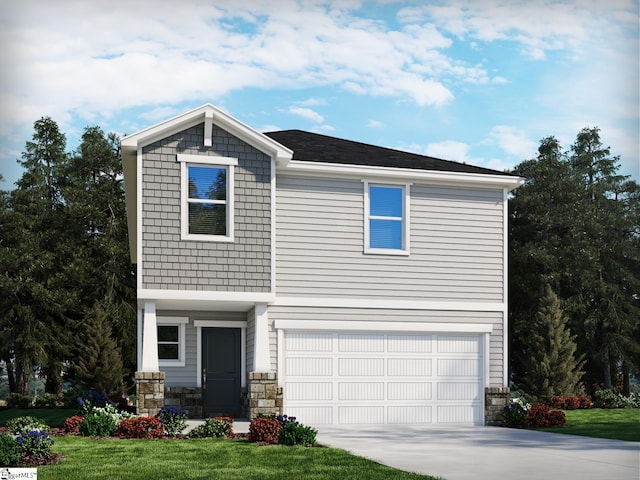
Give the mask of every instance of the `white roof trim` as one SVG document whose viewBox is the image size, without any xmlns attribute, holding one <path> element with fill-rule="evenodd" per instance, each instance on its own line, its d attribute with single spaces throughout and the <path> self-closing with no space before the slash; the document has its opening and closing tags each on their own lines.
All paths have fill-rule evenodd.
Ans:
<svg viewBox="0 0 640 480">
<path fill-rule="evenodd" d="M 471 183 L 479 185 L 508 187 L 506 188 L 513 189 L 525 183 L 523 178 L 507 175 L 478 174 L 472 173 L 414 169 L 390 167 L 368 166 L 349 164 L 343 164 L 309 161 L 291 160 L 287 165 L 279 166 L 280 171 L 287 174 L 308 175 L 323 175 L 342 176 L 362 178 L 374 178 L 404 180 L 467 185 Z"/>
<path fill-rule="evenodd" d="M 210 104 L 205 104 L 192 110 L 122 138 L 121 143 L 123 151 L 131 152 L 173 134 L 203 122 L 207 127 L 211 124 L 215 124 L 261 151 L 275 158 L 282 163 L 288 162 L 294 154 L 291 150 L 265 135 L 257 131 L 216 107 Z M 211 141 L 211 133 L 205 130 L 204 145 L 206 146 L 207 141 Z"/>
<path fill-rule="evenodd" d="M 489 324 L 452 323 L 408 322 L 344 321 L 316 320 L 298 321 L 300 320 L 274 320 L 274 329 L 293 330 L 324 330 L 347 331 L 376 331 L 399 332 L 444 333 L 486 334 L 491 333 L 493 329 L 493 325 Z"/>
</svg>

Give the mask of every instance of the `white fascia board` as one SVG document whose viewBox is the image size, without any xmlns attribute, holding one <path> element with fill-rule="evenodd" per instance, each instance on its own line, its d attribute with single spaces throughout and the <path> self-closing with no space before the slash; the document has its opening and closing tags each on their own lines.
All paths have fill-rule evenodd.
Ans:
<svg viewBox="0 0 640 480">
<path fill-rule="evenodd" d="M 344 331 L 381 331 L 404 332 L 460 333 L 477 334 L 491 333 L 493 329 L 493 324 L 448 323 L 431 322 L 386 322 L 364 321 L 341 321 L 319 320 L 304 321 L 294 320 L 274 320 L 274 329 L 291 330 L 321 330 Z"/>
<path fill-rule="evenodd" d="M 356 165 L 352 164 L 341 164 L 321 162 L 292 160 L 285 166 L 281 166 L 281 173 L 303 175 L 326 175 L 373 179 L 378 178 L 387 180 L 391 179 L 421 181 L 430 183 L 466 185 L 473 184 L 478 186 L 497 187 L 505 187 L 511 190 L 525 183 L 523 178 L 505 175 L 478 174 L 470 173 L 386 167 Z"/>
<path fill-rule="evenodd" d="M 300 307 L 333 308 L 391 309 L 398 310 L 422 310 L 488 312 L 504 312 L 505 308 L 504 303 L 498 302 L 433 301 L 423 300 L 401 300 L 370 298 L 317 297 L 278 296 L 273 304 L 275 306 Z"/>
<path fill-rule="evenodd" d="M 269 155 L 282 163 L 286 163 L 292 158 L 293 154 L 291 150 L 265 135 L 252 128 L 211 104 L 205 104 L 194 109 L 125 137 L 121 139 L 122 152 L 143 147 L 163 138 L 204 122 L 207 128 L 211 123 L 218 126 L 246 142 L 255 148 Z M 211 141 L 206 131 L 203 142 Z"/>
<path fill-rule="evenodd" d="M 251 292 L 200 291 L 178 290 L 144 289 L 139 288 L 137 292 L 138 305 L 142 305 L 146 301 L 154 301 L 158 309 L 170 310 L 175 309 L 187 309 L 191 310 L 204 309 L 219 309 L 222 311 L 246 311 L 253 307 L 258 303 L 272 303 L 275 299 L 275 294 L 271 293 Z"/>
</svg>

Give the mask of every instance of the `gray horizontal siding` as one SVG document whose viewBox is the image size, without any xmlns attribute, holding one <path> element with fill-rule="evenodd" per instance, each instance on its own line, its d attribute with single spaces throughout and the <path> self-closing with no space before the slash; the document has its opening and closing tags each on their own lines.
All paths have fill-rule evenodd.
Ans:
<svg viewBox="0 0 640 480">
<path fill-rule="evenodd" d="M 297 320 L 302 325 L 307 321 L 317 320 L 341 322 L 348 321 L 362 321 L 362 326 L 361 330 L 366 331 L 368 326 L 373 322 L 383 321 L 388 322 L 413 322 L 491 324 L 493 328 L 490 338 L 489 384 L 495 386 L 503 386 L 503 321 L 501 312 L 472 312 L 450 311 L 406 310 L 380 309 L 286 307 L 274 306 L 269 308 L 269 316 L 271 327 L 270 337 L 272 346 L 272 368 L 276 370 L 277 360 L 277 332 L 273 327 L 273 322 L 277 320 Z"/>
<path fill-rule="evenodd" d="M 271 161 L 269 157 L 217 127 L 213 127 L 213 147 L 203 148 L 204 123 L 149 145 L 143 149 L 142 172 L 142 254 L 138 272 L 142 280 L 142 287 L 148 289 L 201 290 L 256 292 L 269 292 L 271 287 Z M 179 154 L 214 155 L 238 158 L 238 165 L 234 170 L 235 204 L 234 243 L 181 240 L 180 166 L 175 157 Z"/>
<path fill-rule="evenodd" d="M 503 301 L 503 190 L 476 189 L 415 184 L 410 187 L 410 256 L 364 255 L 364 187 L 362 182 L 330 179 L 280 176 L 277 181 L 277 290 L 280 295 L 383 297 L 423 300 L 453 300 L 499 302 Z"/>
<path fill-rule="evenodd" d="M 165 381 L 165 385 L 169 387 L 196 387 L 199 373 L 197 370 L 197 329 L 194 325 L 195 320 L 239 321 L 247 321 L 247 313 L 243 312 L 225 312 L 157 311 L 157 317 L 189 317 L 189 322 L 186 326 L 186 338 L 185 367 L 169 367 L 161 366 L 160 370 L 165 372 L 166 376 Z M 249 348 L 247 348 L 247 357 L 249 353 Z"/>
</svg>

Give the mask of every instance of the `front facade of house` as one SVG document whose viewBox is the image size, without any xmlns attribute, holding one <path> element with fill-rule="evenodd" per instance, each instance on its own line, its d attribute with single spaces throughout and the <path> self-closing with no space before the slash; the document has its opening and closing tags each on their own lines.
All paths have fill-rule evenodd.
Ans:
<svg viewBox="0 0 640 480">
<path fill-rule="evenodd" d="M 283 412 L 311 425 L 383 423 L 483 424 L 486 410 L 495 399 L 486 399 L 486 392 L 505 392 L 507 371 L 506 199 L 509 191 L 519 185 L 521 179 L 494 171 L 294 130 L 261 134 L 211 105 L 206 105 L 122 139 L 132 261 L 138 265 L 138 405 L 140 413 L 151 413 L 164 404 L 178 404 L 195 417 L 221 415 L 254 417 L 257 413 Z"/>
</svg>

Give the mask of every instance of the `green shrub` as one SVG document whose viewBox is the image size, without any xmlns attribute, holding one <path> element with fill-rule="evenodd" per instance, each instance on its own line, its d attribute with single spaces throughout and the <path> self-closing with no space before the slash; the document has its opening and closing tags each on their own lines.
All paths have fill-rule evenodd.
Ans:
<svg viewBox="0 0 640 480">
<path fill-rule="evenodd" d="M 175 436 L 181 433 L 186 427 L 187 413 L 176 407 L 172 406 L 163 406 L 156 416 L 162 423 L 165 431 L 168 436 Z"/>
<path fill-rule="evenodd" d="M 205 423 L 194 428 L 188 435 L 191 438 L 226 438 L 234 436 L 232 428 L 233 424 L 233 420 L 228 417 L 214 417 L 205 419 Z"/>
<path fill-rule="evenodd" d="M 6 403 L 8 407 L 15 408 L 24 409 L 29 408 L 33 406 L 33 402 L 30 396 L 17 393 L 10 393 L 6 398 Z"/>
<path fill-rule="evenodd" d="M 64 402 L 63 398 L 57 395 L 49 393 L 46 393 L 41 396 L 35 399 L 35 407 L 40 408 L 57 408 L 63 406 Z"/>
<path fill-rule="evenodd" d="M 142 417 L 128 418 L 123 419 L 117 427 L 116 431 L 119 437 L 128 438 L 148 438 L 146 439 L 161 438 L 164 436 L 164 427 L 161 421 L 156 417 L 152 417 L 140 416 Z"/>
<path fill-rule="evenodd" d="M 511 427 L 523 427 L 528 412 L 531 407 L 532 406 L 523 399 L 519 397 L 510 398 L 510 402 L 503 408 L 502 415 L 502 422 L 504 426 Z"/>
<path fill-rule="evenodd" d="M 54 442 L 50 437 L 46 431 L 37 430 L 33 430 L 27 433 L 23 433 L 15 439 L 20 447 L 22 457 L 30 457 L 38 459 L 44 459 L 49 458 L 52 454 L 52 446 Z"/>
<path fill-rule="evenodd" d="M 271 444 L 277 444 L 279 440 L 279 436 L 281 428 L 281 423 L 276 418 L 270 417 L 259 417 L 252 420 L 249 426 L 248 440 L 252 442 Z"/>
<path fill-rule="evenodd" d="M 109 414 L 97 413 L 91 413 L 85 416 L 83 422 L 78 427 L 79 431 L 82 436 L 113 436 L 119 423 L 115 417 Z"/>
<path fill-rule="evenodd" d="M 317 430 L 294 421 L 291 421 L 281 426 L 278 443 L 280 444 L 292 446 L 296 445 L 305 446 L 311 446 L 315 445 L 316 441 Z"/>
<path fill-rule="evenodd" d="M 595 392 L 594 407 L 607 409 L 616 408 L 618 401 L 618 397 L 613 391 L 609 389 L 601 390 Z"/>
<path fill-rule="evenodd" d="M 21 458 L 20 451 L 20 446 L 13 436 L 4 434 L 0 434 L 0 466 L 17 466 L 19 463 Z"/>
<path fill-rule="evenodd" d="M 37 430 L 48 431 L 48 428 L 46 424 L 43 420 L 34 417 L 28 416 L 24 416 L 18 417 L 12 419 L 7 422 L 7 426 L 10 432 L 16 435 L 27 433 L 33 430 Z"/>
</svg>

